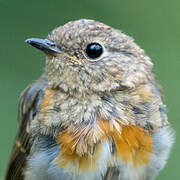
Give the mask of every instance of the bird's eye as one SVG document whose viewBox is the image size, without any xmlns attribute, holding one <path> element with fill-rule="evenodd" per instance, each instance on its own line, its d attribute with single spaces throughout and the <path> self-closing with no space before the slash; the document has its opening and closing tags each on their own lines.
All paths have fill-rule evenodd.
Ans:
<svg viewBox="0 0 180 180">
<path fill-rule="evenodd" d="M 96 42 L 88 44 L 85 50 L 86 55 L 91 59 L 93 60 L 94 58 L 94 60 L 101 56 L 103 52 L 103 47 L 98 43 L 94 43 Z"/>
</svg>

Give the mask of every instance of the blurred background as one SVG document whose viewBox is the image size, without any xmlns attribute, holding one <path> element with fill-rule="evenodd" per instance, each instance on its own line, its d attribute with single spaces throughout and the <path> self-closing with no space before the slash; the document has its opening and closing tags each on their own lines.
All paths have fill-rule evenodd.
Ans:
<svg viewBox="0 0 180 180">
<path fill-rule="evenodd" d="M 180 0 L 136 0 L 132 1 L 128 0 L 93 0 L 89 1 L 81 0 L 50 0 L 30 0 L 32 1 L 18 0 L 14 1 L 10 0 L 0 0 L 0 144 L 0 178 L 4 175 L 8 160 L 10 154 L 17 129 L 17 107 L 19 94 L 29 83 L 37 79 L 43 71 L 44 65 L 44 54 L 24 43 L 24 40 L 29 37 L 37 37 L 44 38 L 52 29 L 69 21 L 84 18 L 94 19 L 103 22 L 116 28 L 120 29 L 130 36 L 134 37 L 135 41 L 142 47 L 151 58 L 154 64 L 154 71 L 156 75 L 156 79 L 160 82 L 163 87 L 165 102 L 168 107 L 168 111 L 169 120 L 172 126 L 176 131 L 176 143 L 172 151 L 166 167 L 160 174 L 156 180 L 180 179 L 179 165 L 180 161 L 180 155 L 179 157 L 180 147 L 179 141 L 180 135 L 180 114 L 179 110 L 180 106 L 180 97 L 179 93 L 180 85 L 180 13 Z"/>
</svg>

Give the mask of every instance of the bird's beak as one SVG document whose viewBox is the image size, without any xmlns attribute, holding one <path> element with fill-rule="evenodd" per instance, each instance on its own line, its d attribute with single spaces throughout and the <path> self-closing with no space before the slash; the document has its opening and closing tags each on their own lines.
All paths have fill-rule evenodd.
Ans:
<svg viewBox="0 0 180 180">
<path fill-rule="evenodd" d="M 47 54 L 53 54 L 60 53 L 61 51 L 60 49 L 55 42 L 52 41 L 47 39 L 31 38 L 27 39 L 26 38 L 25 42 L 35 47 L 36 48 L 41 50 Z"/>
</svg>

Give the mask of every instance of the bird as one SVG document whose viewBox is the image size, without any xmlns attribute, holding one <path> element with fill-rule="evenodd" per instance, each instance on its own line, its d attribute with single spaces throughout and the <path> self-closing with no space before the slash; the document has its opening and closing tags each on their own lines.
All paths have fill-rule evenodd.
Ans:
<svg viewBox="0 0 180 180">
<path fill-rule="evenodd" d="M 45 39 L 35 38 L 28 38 L 25 42 L 40 50 L 45 53 L 46 57 L 45 69 L 40 78 L 28 86 L 21 94 L 19 102 L 18 120 L 19 128 L 9 161 L 7 170 L 5 180 L 154 180 L 167 163 L 170 151 L 174 142 L 174 135 L 173 130 L 167 118 L 167 109 L 163 99 L 161 87 L 156 81 L 153 71 L 153 63 L 142 48 L 135 43 L 134 39 L 121 31 L 97 21 L 88 19 L 81 19 L 79 20 L 71 21 L 54 29 Z"/>
</svg>

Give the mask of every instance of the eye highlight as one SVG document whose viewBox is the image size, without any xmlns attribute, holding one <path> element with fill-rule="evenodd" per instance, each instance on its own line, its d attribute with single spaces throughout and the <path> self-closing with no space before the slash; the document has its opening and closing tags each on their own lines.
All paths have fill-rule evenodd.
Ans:
<svg viewBox="0 0 180 180">
<path fill-rule="evenodd" d="M 95 60 L 101 56 L 103 52 L 103 47 L 98 43 L 95 42 L 93 43 L 88 44 L 85 50 L 85 52 L 88 58 L 90 58 L 93 62 L 93 58 Z"/>
</svg>

